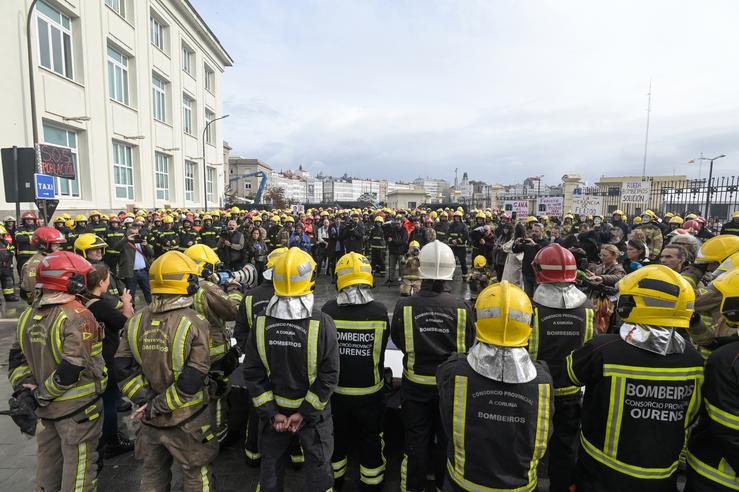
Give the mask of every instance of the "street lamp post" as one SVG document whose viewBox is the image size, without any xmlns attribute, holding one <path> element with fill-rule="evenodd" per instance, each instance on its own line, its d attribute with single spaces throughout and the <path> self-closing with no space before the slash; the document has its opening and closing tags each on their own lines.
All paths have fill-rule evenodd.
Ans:
<svg viewBox="0 0 739 492">
<path fill-rule="evenodd" d="M 207 122 L 204 128 L 202 137 L 203 173 L 203 182 L 204 204 L 204 211 L 207 212 L 208 211 L 207 194 L 207 169 L 206 146 L 206 134 L 210 125 L 214 123 L 219 120 L 229 117 L 230 115 L 227 114 L 220 117 L 212 119 L 211 121 Z"/>
<path fill-rule="evenodd" d="M 38 130 L 36 120 L 36 103 L 35 88 L 34 73 L 33 56 L 31 36 L 31 29 L 32 15 L 38 0 L 33 0 L 27 13 L 26 25 L 27 27 L 27 52 L 29 76 L 31 123 L 34 147 L 38 143 L 39 139 Z"/>
<path fill-rule="evenodd" d="M 701 157 L 700 160 L 709 160 L 709 175 L 707 185 L 705 215 L 706 220 L 710 219 L 709 213 L 710 209 L 712 188 L 711 186 L 713 166 L 714 161 L 727 156 L 724 154 L 722 154 L 712 158 L 705 158 Z"/>
</svg>

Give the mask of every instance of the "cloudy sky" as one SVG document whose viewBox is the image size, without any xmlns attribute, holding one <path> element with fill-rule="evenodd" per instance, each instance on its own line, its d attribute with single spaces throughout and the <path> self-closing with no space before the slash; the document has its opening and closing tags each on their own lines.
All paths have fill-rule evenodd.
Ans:
<svg viewBox="0 0 739 492">
<path fill-rule="evenodd" d="M 455 167 L 487 182 L 512 183 L 533 175 L 544 175 L 544 182 L 555 184 L 564 173 L 578 173 L 590 182 L 603 175 L 642 174 L 648 87 L 652 81 L 652 106 L 647 168 L 648 175 L 677 173 L 695 177 L 699 170 L 686 162 L 701 155 L 728 154 L 715 167 L 720 176 L 739 172 L 739 1 L 636 0 L 631 1 L 565 0 L 191 0 L 236 61 L 224 75 L 225 134 L 236 155 L 261 159 L 277 169 L 297 168 L 300 163 L 313 173 L 405 180 L 423 176 L 453 179 Z"/>
</svg>

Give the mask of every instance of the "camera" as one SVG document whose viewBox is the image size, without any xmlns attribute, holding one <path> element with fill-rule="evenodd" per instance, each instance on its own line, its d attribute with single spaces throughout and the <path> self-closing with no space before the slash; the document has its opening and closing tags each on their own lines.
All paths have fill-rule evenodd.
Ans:
<svg viewBox="0 0 739 492">
<path fill-rule="evenodd" d="M 213 273 L 213 278 L 214 282 L 221 286 L 226 286 L 233 280 L 235 280 L 249 290 L 257 285 L 258 273 L 255 266 L 251 264 L 247 264 L 242 269 L 234 271 L 221 271 Z"/>
<path fill-rule="evenodd" d="M 133 242 L 139 244 L 137 243 L 142 243 L 144 239 L 140 234 L 136 234 L 132 236 Z"/>
</svg>

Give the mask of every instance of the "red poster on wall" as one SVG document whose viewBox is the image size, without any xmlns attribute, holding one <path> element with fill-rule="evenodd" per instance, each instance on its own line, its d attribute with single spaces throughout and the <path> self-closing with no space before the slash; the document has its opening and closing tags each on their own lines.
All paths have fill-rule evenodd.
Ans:
<svg viewBox="0 0 739 492">
<path fill-rule="evenodd" d="M 75 168 L 71 149 L 67 148 L 44 144 L 39 144 L 38 156 L 39 160 L 39 169 L 40 173 L 57 177 L 75 179 Z"/>
</svg>

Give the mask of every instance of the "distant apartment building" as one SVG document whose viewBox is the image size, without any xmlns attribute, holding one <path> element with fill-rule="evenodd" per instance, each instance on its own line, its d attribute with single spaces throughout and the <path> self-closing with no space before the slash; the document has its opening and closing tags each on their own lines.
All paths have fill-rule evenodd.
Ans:
<svg viewBox="0 0 739 492">
<path fill-rule="evenodd" d="M 32 122 L 26 43 L 26 16 L 32 0 L 0 1 L 0 14 L 4 34 L 1 48 L 6 65 L 0 84 L 3 100 L 3 116 L 0 126 L 0 147 L 32 146 L 34 126 L 40 143 L 68 149 L 73 162 L 74 178 L 55 178 L 60 210 L 119 210 L 131 205 L 148 208 L 171 206 L 175 207 L 200 208 L 222 204 L 225 174 L 222 122 L 212 123 L 203 136 L 207 124 L 223 115 L 221 74 L 234 62 L 221 43 L 188 0 L 38 0 L 31 15 L 31 40 L 37 119 Z"/>
<path fill-rule="evenodd" d="M 448 202 L 450 199 L 449 183 L 445 180 L 441 179 L 423 178 L 418 178 L 413 181 L 417 188 L 421 188 L 427 192 L 429 196 L 429 203 L 441 203 Z"/>
</svg>

